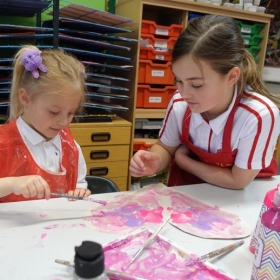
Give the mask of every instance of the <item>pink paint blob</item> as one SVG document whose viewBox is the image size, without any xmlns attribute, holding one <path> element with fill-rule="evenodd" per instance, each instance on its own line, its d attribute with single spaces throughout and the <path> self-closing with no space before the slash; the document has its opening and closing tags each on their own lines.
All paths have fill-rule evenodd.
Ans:
<svg viewBox="0 0 280 280">
<path fill-rule="evenodd" d="M 183 279 L 202 280 L 230 280 L 234 279 L 213 268 L 208 266 L 204 263 L 200 262 L 190 262 L 190 255 L 186 253 L 168 241 L 159 236 L 142 252 L 142 254 L 131 265 L 125 272 L 130 275 L 153 280 L 157 279 L 166 280 L 174 279 L 179 280 Z M 144 231 L 137 234 L 131 235 L 124 239 L 111 242 L 103 248 L 105 257 L 105 267 L 108 269 L 115 270 L 120 272 L 127 267 L 136 251 L 139 249 L 151 234 L 149 231 Z"/>
<path fill-rule="evenodd" d="M 162 207 L 158 207 L 152 211 L 146 210 L 139 210 L 140 215 L 144 218 L 145 222 L 150 223 L 155 223 L 157 224 L 163 220 L 162 209 Z"/>
<path fill-rule="evenodd" d="M 41 214 L 39 216 L 42 218 L 44 218 L 48 215 L 46 214 Z"/>
<path fill-rule="evenodd" d="M 41 239 L 45 238 L 47 235 L 48 234 L 45 233 L 41 234 Z"/>
</svg>

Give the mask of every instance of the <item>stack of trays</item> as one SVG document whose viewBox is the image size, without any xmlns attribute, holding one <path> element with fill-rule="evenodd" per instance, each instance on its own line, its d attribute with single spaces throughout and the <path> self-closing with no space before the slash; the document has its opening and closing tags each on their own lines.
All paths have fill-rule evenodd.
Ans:
<svg viewBox="0 0 280 280">
<path fill-rule="evenodd" d="M 143 19 L 141 26 L 141 41 L 140 54 L 138 78 L 138 86 L 136 107 L 141 108 L 166 108 L 171 97 L 176 90 L 176 86 L 174 86 L 174 78 L 171 67 L 171 55 L 173 47 L 183 27 L 182 25 L 172 24 L 168 26 L 158 25 L 153 21 Z"/>
</svg>

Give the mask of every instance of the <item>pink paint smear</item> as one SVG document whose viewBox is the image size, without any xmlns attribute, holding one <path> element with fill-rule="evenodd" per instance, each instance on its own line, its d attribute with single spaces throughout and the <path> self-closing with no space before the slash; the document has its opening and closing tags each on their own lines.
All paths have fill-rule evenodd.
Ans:
<svg viewBox="0 0 280 280">
<path fill-rule="evenodd" d="M 41 234 L 41 239 L 45 238 L 47 235 L 48 234 L 45 233 Z"/>
<path fill-rule="evenodd" d="M 104 206 L 107 205 L 107 202 L 103 200 L 98 200 L 93 198 L 87 197 L 85 198 L 84 199 L 84 200 L 97 203 L 104 205 Z"/>
<path fill-rule="evenodd" d="M 157 279 L 166 280 L 174 279 L 179 280 L 183 279 L 202 280 L 230 280 L 234 279 L 222 273 L 215 268 L 211 268 L 204 263 L 200 262 L 196 262 L 189 264 L 190 255 L 187 254 L 159 236 L 149 245 L 127 270 L 125 270 L 134 255 L 151 234 L 148 230 L 143 232 L 133 235 L 121 240 L 113 241 L 104 247 L 105 261 L 105 267 L 108 269 L 115 270 L 121 272 L 123 271 L 131 276 L 135 276 L 153 280 Z"/>
<path fill-rule="evenodd" d="M 44 227 L 44 228 L 48 230 L 50 229 L 65 228 L 83 227 L 85 227 L 85 225 L 80 223 L 75 223 L 73 224 L 56 224 Z"/>
<path fill-rule="evenodd" d="M 39 216 L 42 218 L 44 218 L 48 215 L 46 214 L 41 214 Z"/>
<path fill-rule="evenodd" d="M 152 191 L 148 191 L 141 196 L 129 195 L 120 195 L 116 196 L 113 200 L 104 207 L 99 207 L 94 209 L 90 211 L 89 215 L 85 215 L 83 219 L 86 224 L 91 227 L 94 227 L 96 230 L 104 232 L 113 233 L 111 232 L 122 234 L 128 233 L 147 224 L 159 224 L 163 221 L 163 217 L 162 213 L 163 209 L 159 204 L 156 194 Z"/>
</svg>

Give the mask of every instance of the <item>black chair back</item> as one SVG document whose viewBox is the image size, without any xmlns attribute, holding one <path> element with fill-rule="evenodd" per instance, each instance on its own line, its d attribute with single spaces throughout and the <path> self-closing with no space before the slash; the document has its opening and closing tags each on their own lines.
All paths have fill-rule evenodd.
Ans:
<svg viewBox="0 0 280 280">
<path fill-rule="evenodd" d="M 107 193 L 114 192 L 118 192 L 120 191 L 117 185 L 111 180 L 105 177 L 88 175 L 86 178 L 85 178 L 88 184 L 88 188 L 91 192 L 92 194 Z"/>
</svg>

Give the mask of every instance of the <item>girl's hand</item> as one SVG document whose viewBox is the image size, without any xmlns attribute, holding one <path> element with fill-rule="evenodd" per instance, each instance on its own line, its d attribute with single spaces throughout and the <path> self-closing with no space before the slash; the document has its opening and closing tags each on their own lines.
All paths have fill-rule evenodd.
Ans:
<svg viewBox="0 0 280 280">
<path fill-rule="evenodd" d="M 16 194 L 17 195 L 22 195 L 26 198 L 34 197 L 41 198 L 45 197 L 47 199 L 51 198 L 50 197 L 51 192 L 48 184 L 41 176 L 37 175 L 29 175 L 27 176 L 13 177 L 12 186 L 12 193 Z"/>
<path fill-rule="evenodd" d="M 150 176 L 156 174 L 160 168 L 161 162 L 160 156 L 156 153 L 143 150 L 140 150 L 135 153 L 130 162 L 130 166 L 129 168 L 131 175 L 131 176 L 135 177 Z"/>
<path fill-rule="evenodd" d="M 87 197 L 91 194 L 90 190 L 82 188 L 76 188 L 73 192 L 73 190 L 68 191 L 68 193 L 66 194 L 71 195 L 83 197 Z M 76 201 L 73 199 L 68 199 L 71 201 Z"/>
</svg>

